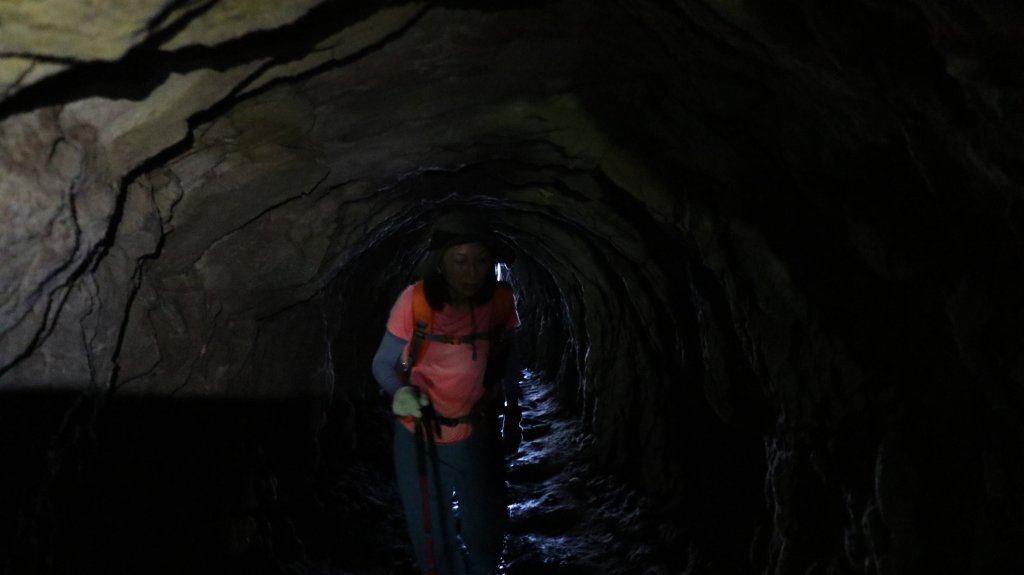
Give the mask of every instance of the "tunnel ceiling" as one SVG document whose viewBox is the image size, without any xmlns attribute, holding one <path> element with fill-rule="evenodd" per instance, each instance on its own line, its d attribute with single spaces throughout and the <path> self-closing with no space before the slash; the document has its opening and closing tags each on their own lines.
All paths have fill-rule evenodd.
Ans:
<svg viewBox="0 0 1024 575">
<path fill-rule="evenodd" d="M 610 176 L 634 184 L 638 197 L 671 211 L 669 195 L 627 147 L 615 144 L 587 100 L 606 88 L 603 40 L 591 36 L 590 27 L 612 33 L 607 17 L 572 5 L 489 11 L 422 4 L 401 5 L 374 10 L 326 6 L 253 11 L 229 4 L 194 8 L 158 4 L 131 16 L 111 7 L 109 45 L 23 32 L 10 42 L 5 107 L 5 211 L 15 224 L 4 245 L 11 282 L 4 308 L 4 378 L 10 386 L 46 381 L 55 386 L 138 382 L 145 391 L 205 392 L 238 374 L 217 371 L 245 365 L 263 321 L 320 292 L 353 258 L 391 235 L 419 230 L 445 199 L 504 207 L 506 229 L 518 229 L 525 247 L 542 244 L 567 226 L 599 236 L 619 236 L 618 215 L 601 203 L 597 180 Z M 17 4 L 2 21 L 45 21 L 47 7 Z M 69 31 L 82 15 L 66 12 Z"/>
<path fill-rule="evenodd" d="M 661 348 L 717 305 L 699 284 L 708 281 L 726 305 L 699 325 L 712 393 L 731 387 L 722 349 L 733 347 L 768 385 L 798 388 L 801 371 L 790 356 L 814 352 L 799 337 L 829 342 L 830 357 L 878 354 L 860 341 L 885 323 L 914 331 L 922 318 L 945 326 L 947 341 L 974 364 L 997 363 L 1000 376 L 1020 375 L 1020 364 L 997 359 L 1019 340 L 981 345 L 979 331 L 1020 307 L 1011 296 L 1020 267 L 1020 118 L 1018 89 L 1019 11 L 1004 3 L 811 3 L 782 7 L 756 2 L 563 2 L 528 3 L 291 3 L 286 7 L 238 2 L 153 2 L 124 7 L 54 2 L 7 2 L 0 10 L 2 37 L 3 286 L 0 370 L 4 387 L 120 387 L 146 393 L 288 395 L 322 387 L 327 337 L 338 326 L 316 309 L 366 307 L 338 297 L 362 260 L 358 281 L 370 285 L 378 313 L 409 272 L 425 226 L 440 209 L 469 204 L 482 208 L 524 255 L 521 268 L 546 282 L 552 300 L 578 347 L 608 345 L 606 356 L 628 351 L 597 331 L 598 311 L 641 332 L 638 354 L 676 359 L 683 350 Z M 255 375 L 286 359 L 272 341 L 302 325 L 303 361 L 312 372 L 283 382 Z M 694 309 L 679 303 L 679 289 L 692 292 Z M 922 309 L 886 318 L 909 301 Z M 832 401 L 846 401 L 859 393 L 853 384 Z"/>
<path fill-rule="evenodd" d="M 734 307 L 752 305 L 771 323 L 815 322 L 809 307 L 844 307 L 830 292 L 848 290 L 850 276 L 875 287 L 971 307 L 967 277 L 999 285 L 999 274 L 1020 261 L 1019 72 L 1011 65 L 1020 49 L 1020 12 L 1007 3 L 820 3 L 704 2 L 366 3 L 147 2 L 122 5 L 8 1 L 0 8 L 2 112 L 3 295 L 0 367 L 4 386 L 129 385 L 152 392 L 218 392 L 251 359 L 261 328 L 297 304 L 314 298 L 357 257 L 384 244 L 393 259 L 415 246 L 430 215 L 447 203 L 483 203 L 535 264 L 563 286 L 579 286 L 606 273 L 646 284 L 658 306 L 672 267 L 693 257 L 725 286 Z M 616 271 L 596 273 L 571 263 L 589 249 Z M 364 281 L 394 284 L 397 271 L 380 269 Z"/>
<path fill-rule="evenodd" d="M 1020 310 L 1021 229 L 1019 56 L 1021 13 L 1006 2 L 934 3 L 603 2 L 302 3 L 194 2 L 105 3 L 6 2 L 0 10 L 0 107 L 3 297 L 0 307 L 0 384 L 5 388 L 117 388 L 124 393 L 253 396 L 321 394 L 338 361 L 329 350 L 347 337 L 354 319 L 378 326 L 395 291 L 411 278 L 429 220 L 453 206 L 478 206 L 522 255 L 517 271 L 535 294 L 536 314 L 575 354 L 558 368 L 590 382 L 577 398 L 588 411 L 641 400 L 610 383 L 636 377 L 670 380 L 688 352 L 719 417 L 803 420 L 862 408 L 877 375 L 932 370 L 1002 381 L 1020 377 L 1019 334 L 993 340 L 985 333 L 1011 327 Z M 912 350 L 892 344 L 909 338 L 927 341 Z M 926 358 L 938 345 L 952 365 Z M 829 380 L 829 390 L 812 390 L 816 380 Z"/>
</svg>

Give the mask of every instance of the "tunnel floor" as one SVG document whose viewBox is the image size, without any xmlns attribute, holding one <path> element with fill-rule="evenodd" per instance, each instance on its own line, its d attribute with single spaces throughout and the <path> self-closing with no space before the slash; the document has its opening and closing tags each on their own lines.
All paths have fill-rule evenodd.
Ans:
<svg viewBox="0 0 1024 575">
<path fill-rule="evenodd" d="M 632 488 L 596 464 L 588 454 L 588 439 L 573 416 L 560 408 L 552 386 L 528 371 L 523 382 L 523 442 L 517 455 L 508 461 L 508 474 L 510 522 L 499 574 L 507 575 L 664 575 L 684 572 L 692 564 L 685 535 L 676 518 L 666 516 L 662 505 Z M 339 572 L 347 575 L 418 575 L 410 559 L 390 557 L 390 565 L 376 565 Z M 383 553 L 410 553 L 404 545 L 387 548 Z"/>
<path fill-rule="evenodd" d="M 347 450 L 324 443 L 343 434 L 300 426 L 310 420 L 309 404 L 276 402 L 269 404 L 86 398 L 47 394 L 20 398 L 8 397 L 0 406 L 0 440 L 14 474 L 0 476 L 1 536 L 14 544 L 0 554 L 0 573 L 208 573 L 360 575 L 415 575 L 392 475 L 388 468 L 390 439 L 368 424 L 361 448 Z M 510 521 L 501 571 L 504 575 L 584 574 L 631 574 L 654 575 L 683 572 L 693 559 L 677 517 L 666 517 L 662 506 L 642 496 L 592 461 L 588 436 L 582 433 L 576 418 L 559 407 L 553 387 L 532 373 L 522 382 L 524 443 L 509 464 Z M 376 460 L 358 460 L 358 452 L 372 453 Z"/>
<path fill-rule="evenodd" d="M 683 533 L 676 526 L 679 522 L 663 515 L 662 507 L 595 465 L 587 456 L 587 437 L 579 431 L 579 424 L 560 408 L 551 388 L 531 373 L 523 382 L 524 441 L 519 453 L 509 464 L 510 513 L 511 521 L 506 545 L 504 573 L 508 575 L 583 574 L 605 575 L 632 574 L 655 575 L 681 572 L 688 565 Z"/>
</svg>

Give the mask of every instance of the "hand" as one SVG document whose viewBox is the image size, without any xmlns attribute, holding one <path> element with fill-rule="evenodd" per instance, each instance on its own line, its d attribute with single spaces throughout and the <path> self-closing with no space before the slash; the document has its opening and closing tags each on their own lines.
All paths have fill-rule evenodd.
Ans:
<svg viewBox="0 0 1024 575">
<path fill-rule="evenodd" d="M 521 416 L 519 413 L 506 413 L 504 417 L 502 429 L 502 438 L 504 451 L 507 456 L 513 456 L 517 454 L 522 441 Z"/>
<path fill-rule="evenodd" d="M 394 394 L 392 404 L 392 410 L 395 415 L 402 416 L 411 416 L 415 418 L 422 418 L 422 408 L 430 404 L 428 396 L 420 391 L 416 386 L 406 385 L 399 388 Z"/>
</svg>

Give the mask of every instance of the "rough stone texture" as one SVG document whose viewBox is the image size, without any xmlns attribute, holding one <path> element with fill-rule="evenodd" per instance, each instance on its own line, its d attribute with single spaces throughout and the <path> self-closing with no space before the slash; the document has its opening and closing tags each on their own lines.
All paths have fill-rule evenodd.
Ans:
<svg viewBox="0 0 1024 575">
<path fill-rule="evenodd" d="M 165 0 L 152 0 L 120 6 L 98 2 L 75 2 L 70 0 L 45 2 L 11 0 L 0 7 L 0 29 L 3 39 L 0 43 L 0 54 L 26 55 L 82 61 L 116 59 L 144 38 L 149 22 L 160 19 Z"/>
<path fill-rule="evenodd" d="M 734 1 L 485 3 L 205 2 L 48 2 L 5 2 L 0 21 L 0 391 L 109 391 L 109 398 L 179 398 L 191 401 L 309 401 L 295 420 L 302 453 L 317 452 L 320 439 L 348 457 L 375 441 L 371 412 L 381 404 L 366 370 L 391 300 L 413 276 L 430 220 L 453 206 L 477 206 L 520 253 L 512 275 L 525 314 L 524 346 L 593 441 L 596 459 L 667 502 L 703 559 L 690 572 L 835 573 L 1010 573 L 1024 566 L 1016 544 L 1024 534 L 1024 331 L 1024 261 L 1021 76 L 1024 12 L 1010 2 L 804 2 Z M 60 462 L 90 456 L 81 439 L 97 419 L 78 407 L 60 423 L 41 428 L 57 463 L 42 465 L 51 482 L 71 481 Z M 242 550 L 251 516 L 235 509 L 221 535 Z M 309 487 L 296 475 L 289 489 Z"/>
</svg>

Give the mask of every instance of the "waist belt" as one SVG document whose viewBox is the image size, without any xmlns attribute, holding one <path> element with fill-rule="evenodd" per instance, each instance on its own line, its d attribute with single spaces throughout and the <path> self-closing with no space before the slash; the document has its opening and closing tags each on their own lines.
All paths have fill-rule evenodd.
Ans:
<svg viewBox="0 0 1024 575">
<path fill-rule="evenodd" d="M 468 414 L 457 418 L 450 418 L 439 415 L 435 413 L 432 417 L 437 424 L 443 425 L 449 427 L 454 427 L 464 423 L 471 424 L 475 423 L 482 418 L 483 412 L 474 410 Z"/>
<path fill-rule="evenodd" d="M 441 334 L 427 333 L 424 332 L 422 336 L 425 340 L 436 342 L 459 345 L 460 344 L 468 344 L 477 341 L 495 339 L 495 334 L 491 332 L 481 332 L 458 336 L 454 336 Z M 414 333 L 415 336 L 420 337 L 420 334 Z"/>
</svg>

